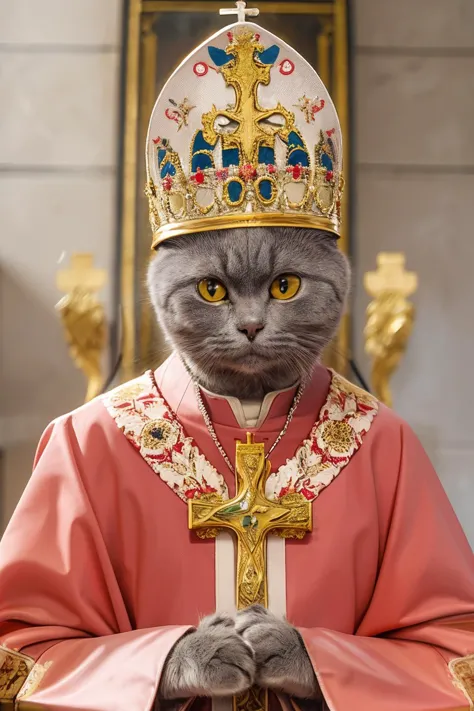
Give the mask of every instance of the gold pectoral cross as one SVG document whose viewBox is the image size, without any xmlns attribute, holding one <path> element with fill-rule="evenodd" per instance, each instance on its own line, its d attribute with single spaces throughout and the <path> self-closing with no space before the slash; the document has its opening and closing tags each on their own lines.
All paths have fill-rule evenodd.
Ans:
<svg viewBox="0 0 474 711">
<path fill-rule="evenodd" d="M 271 468 L 270 462 L 266 461 L 263 443 L 254 443 L 252 434 L 247 433 L 247 443 L 238 442 L 236 446 L 236 497 L 225 501 L 218 495 L 205 495 L 188 503 L 188 516 L 189 528 L 202 538 L 216 537 L 221 529 L 226 529 L 235 532 L 237 543 L 236 605 L 239 610 L 258 603 L 267 606 L 268 600 L 266 565 L 266 540 L 269 532 L 285 538 L 301 538 L 312 529 L 312 505 L 300 493 L 291 493 L 274 502 L 265 497 L 265 483 Z M 234 698 L 234 711 L 264 711 L 268 707 L 266 691 L 253 687 L 245 694 Z"/>
</svg>

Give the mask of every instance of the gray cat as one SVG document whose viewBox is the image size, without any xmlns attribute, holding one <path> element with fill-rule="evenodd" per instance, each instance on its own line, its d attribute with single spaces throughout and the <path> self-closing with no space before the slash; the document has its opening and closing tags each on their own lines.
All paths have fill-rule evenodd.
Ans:
<svg viewBox="0 0 474 711">
<path fill-rule="evenodd" d="M 162 243 L 149 269 L 149 291 L 161 325 L 168 339 L 199 383 L 213 392 L 245 399 L 262 399 L 265 393 L 284 388 L 309 378 L 312 370 L 337 329 L 349 289 L 349 267 L 333 236 L 316 230 L 289 228 L 229 229 L 184 236 Z M 320 699 L 320 692 L 312 666 L 300 636 L 295 628 L 258 606 L 239 612 L 235 619 L 219 613 L 203 620 L 195 631 L 182 638 L 169 655 L 161 680 L 160 697 L 167 700 L 200 696 L 227 696 L 242 692 L 253 684 L 303 698 Z"/>
<path fill-rule="evenodd" d="M 204 387 L 216 393 L 235 396 L 241 399 L 256 398 L 261 399 L 266 392 L 285 388 L 307 377 L 337 328 L 344 306 L 349 284 L 349 271 L 346 259 L 337 247 L 336 238 L 326 233 L 308 229 L 286 228 L 258 228 L 226 230 L 182 236 L 163 243 L 150 267 L 148 281 L 150 294 L 161 325 L 169 341 Z M 270 289 L 274 280 L 283 275 L 297 275 L 302 281 L 296 297 L 286 300 L 271 298 Z M 215 303 L 205 302 L 196 288 L 200 281 L 211 278 L 227 289 L 227 298 Z"/>
</svg>

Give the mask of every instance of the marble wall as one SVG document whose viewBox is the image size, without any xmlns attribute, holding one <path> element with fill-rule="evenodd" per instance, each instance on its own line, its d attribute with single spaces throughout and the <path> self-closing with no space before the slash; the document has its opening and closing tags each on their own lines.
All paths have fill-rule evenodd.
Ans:
<svg viewBox="0 0 474 711">
<path fill-rule="evenodd" d="M 407 254 L 407 268 L 419 272 L 419 289 L 413 300 L 417 310 L 417 321 L 408 351 L 394 382 L 394 407 L 410 423 L 423 441 L 470 539 L 474 546 L 474 432 L 472 412 L 474 389 L 470 375 L 474 358 L 473 308 L 474 304 L 474 142 L 471 135 L 474 110 L 474 3 L 470 0 L 354 0 L 355 39 L 356 187 L 357 222 L 355 236 L 355 329 L 357 358 L 368 375 L 369 367 L 363 352 L 362 330 L 367 299 L 362 286 L 363 273 L 375 266 L 375 254 L 381 250 L 401 250 Z"/>
<path fill-rule="evenodd" d="M 81 403 L 86 391 L 83 377 L 70 360 L 54 307 L 60 297 L 54 279 L 62 258 L 64 267 L 73 251 L 92 251 L 98 266 L 112 269 L 115 239 L 118 98 L 122 1 L 113 0 L 0 0 L 0 92 L 3 108 L 0 120 L 0 359 L 1 375 L 0 424 L 3 482 L 0 494 L 0 529 L 9 516 L 31 472 L 31 461 L 40 433 L 49 420 Z M 110 309 L 110 286 L 100 295 Z"/>
</svg>

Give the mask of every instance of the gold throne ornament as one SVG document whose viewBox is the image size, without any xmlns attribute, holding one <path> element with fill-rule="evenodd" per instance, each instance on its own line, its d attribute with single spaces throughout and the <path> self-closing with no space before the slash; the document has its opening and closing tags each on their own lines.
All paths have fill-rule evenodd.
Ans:
<svg viewBox="0 0 474 711">
<path fill-rule="evenodd" d="M 365 329 L 365 351 L 372 358 L 371 380 L 372 386 L 377 397 L 388 406 L 392 407 L 392 396 L 390 388 L 390 379 L 398 366 L 405 351 L 413 326 L 415 315 L 414 306 L 406 299 L 417 290 L 418 281 L 416 273 L 405 271 L 405 256 L 401 253 L 380 253 L 377 257 L 377 271 L 365 273 L 364 281 L 365 289 L 373 299 L 367 309 L 367 319 Z"/>
<path fill-rule="evenodd" d="M 58 303 L 56 307 L 60 314 L 71 356 L 76 366 L 83 371 L 87 379 L 86 403 L 100 393 L 103 385 L 102 358 L 106 344 L 107 327 L 104 306 L 97 300 L 96 293 L 102 289 L 107 280 L 106 271 L 93 267 L 93 254 L 73 254 L 70 269 L 60 270 L 57 274 L 57 288 L 66 294 Z"/>
<path fill-rule="evenodd" d="M 267 499 L 265 495 L 265 483 L 271 469 L 270 462 L 265 459 L 264 443 L 254 443 L 252 434 L 247 433 L 247 443 L 238 442 L 236 446 L 236 495 L 234 499 L 225 501 L 218 495 L 207 495 L 188 502 L 189 528 L 202 538 L 212 538 L 217 536 L 220 530 L 231 530 L 237 538 L 236 609 L 244 609 L 254 604 L 268 605 L 266 558 L 266 540 L 269 533 L 283 537 L 302 539 L 307 532 L 312 530 L 312 504 L 301 493 L 289 493 L 276 502 Z M 234 698 L 234 711 L 264 711 L 268 706 L 267 692 L 254 686 L 247 692 Z"/>
</svg>

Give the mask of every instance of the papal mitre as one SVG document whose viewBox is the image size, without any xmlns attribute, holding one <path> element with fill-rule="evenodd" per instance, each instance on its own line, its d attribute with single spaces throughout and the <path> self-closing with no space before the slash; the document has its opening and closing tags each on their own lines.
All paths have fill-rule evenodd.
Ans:
<svg viewBox="0 0 474 711">
<path fill-rule="evenodd" d="M 343 183 L 341 130 L 335 107 L 322 81 L 307 61 L 287 44 L 271 33 L 251 22 L 237 22 L 219 31 L 193 51 L 180 65 L 166 83 L 154 106 L 147 136 L 147 187 L 154 248 L 167 239 L 188 233 L 248 226 L 290 226 L 320 229 L 339 234 Z"/>
</svg>

